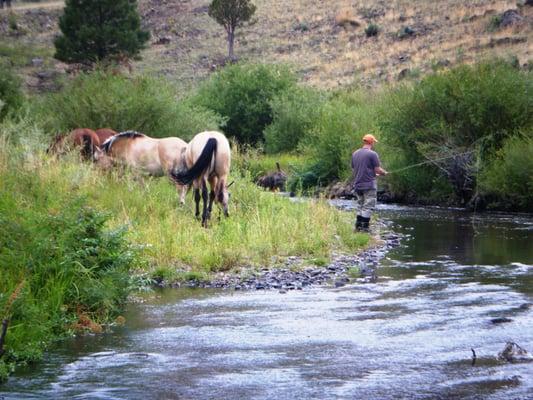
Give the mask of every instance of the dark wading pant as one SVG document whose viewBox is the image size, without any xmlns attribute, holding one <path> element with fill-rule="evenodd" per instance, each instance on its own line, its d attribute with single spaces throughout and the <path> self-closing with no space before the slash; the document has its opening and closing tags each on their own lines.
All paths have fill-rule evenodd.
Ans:
<svg viewBox="0 0 533 400">
<path fill-rule="evenodd" d="M 4 2 L 8 8 L 11 8 L 11 0 L 0 0 L 0 8 L 4 8 Z"/>
<path fill-rule="evenodd" d="M 356 214 L 365 218 L 370 218 L 372 214 L 375 209 L 377 202 L 377 190 L 373 189 L 369 190 L 355 190 L 356 196 Z"/>
</svg>

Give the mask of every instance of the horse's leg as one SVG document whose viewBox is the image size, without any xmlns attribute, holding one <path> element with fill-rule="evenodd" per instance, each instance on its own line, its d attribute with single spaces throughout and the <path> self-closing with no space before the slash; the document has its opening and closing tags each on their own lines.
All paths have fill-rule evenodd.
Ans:
<svg viewBox="0 0 533 400">
<path fill-rule="evenodd" d="M 215 176 L 213 176 L 209 178 L 210 190 L 211 188 L 209 195 L 209 205 L 208 210 L 209 216 L 211 215 L 213 203 L 215 200 L 218 192 L 217 191 L 217 182 L 218 178 Z"/>
<path fill-rule="evenodd" d="M 202 194 L 203 206 L 202 223 L 203 227 L 207 227 L 207 221 L 209 217 L 208 212 L 208 196 L 207 183 L 205 178 L 202 178 L 201 184 Z"/>
<path fill-rule="evenodd" d="M 194 186 L 194 190 L 195 208 L 195 217 L 198 219 L 200 215 L 199 207 L 200 199 L 200 190 L 198 186 L 199 186 L 195 181 Z"/>
</svg>

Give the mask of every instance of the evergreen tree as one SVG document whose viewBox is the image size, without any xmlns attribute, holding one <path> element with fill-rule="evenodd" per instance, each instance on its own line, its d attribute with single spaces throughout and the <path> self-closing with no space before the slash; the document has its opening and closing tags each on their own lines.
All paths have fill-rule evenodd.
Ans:
<svg viewBox="0 0 533 400">
<path fill-rule="evenodd" d="M 103 60 L 124 57 L 130 58 L 137 55 L 149 39 L 149 32 L 142 30 L 136 0 L 66 0 L 64 12 L 59 21 L 59 26 L 62 33 L 55 41 L 56 53 L 54 58 L 69 63 L 78 63 L 89 64 Z"/>
<path fill-rule="evenodd" d="M 249 21 L 255 12 L 256 6 L 249 1 L 251 0 L 213 0 L 209 6 L 208 14 L 220 24 L 224 27 L 227 33 L 228 51 L 230 60 L 234 60 L 234 45 L 235 31 L 237 27 L 241 26 L 244 22 Z"/>
</svg>

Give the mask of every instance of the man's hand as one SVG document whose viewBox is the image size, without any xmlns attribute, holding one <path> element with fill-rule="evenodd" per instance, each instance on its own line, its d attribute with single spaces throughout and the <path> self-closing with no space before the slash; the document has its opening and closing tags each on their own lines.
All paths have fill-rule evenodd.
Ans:
<svg viewBox="0 0 533 400">
<path fill-rule="evenodd" d="M 380 167 L 376 167 L 375 170 L 376 175 L 381 176 L 387 175 L 388 173 L 387 171 Z"/>
</svg>

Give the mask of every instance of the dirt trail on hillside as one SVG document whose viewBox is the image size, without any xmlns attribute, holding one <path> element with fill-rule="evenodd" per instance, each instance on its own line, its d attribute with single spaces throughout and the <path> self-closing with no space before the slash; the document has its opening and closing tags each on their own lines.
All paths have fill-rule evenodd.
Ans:
<svg viewBox="0 0 533 400">
<path fill-rule="evenodd" d="M 13 5 L 11 9 L 16 11 L 17 10 L 43 9 L 50 9 L 63 8 L 66 2 L 62 1 L 51 1 L 53 2 L 37 3 L 31 3 L 17 4 Z M 5 11 L 9 11 L 9 9 L 4 8 L 4 9 L 0 11 L 0 12 Z"/>
</svg>

